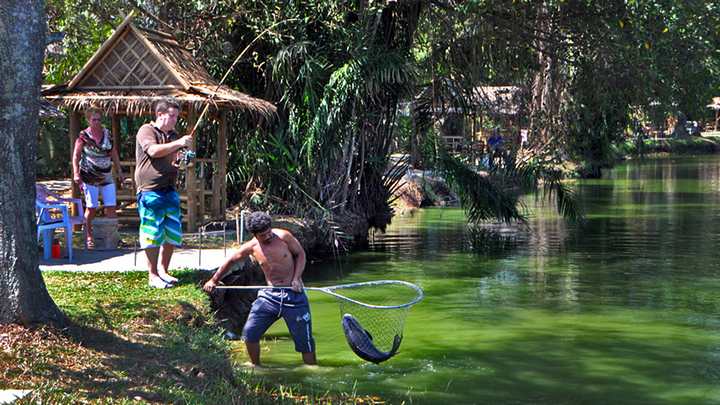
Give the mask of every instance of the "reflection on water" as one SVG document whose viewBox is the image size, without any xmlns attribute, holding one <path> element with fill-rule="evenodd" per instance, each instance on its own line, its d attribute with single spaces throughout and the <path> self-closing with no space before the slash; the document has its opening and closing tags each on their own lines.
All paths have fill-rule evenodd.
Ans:
<svg viewBox="0 0 720 405">
<path fill-rule="evenodd" d="M 568 225 L 551 210 L 529 199 L 530 227 L 483 234 L 467 229 L 460 209 L 425 209 L 409 217 L 397 218 L 385 234 L 374 234 L 368 251 L 357 253 L 334 263 L 314 264 L 307 267 L 308 284 L 320 285 L 392 278 L 414 282 L 425 288 L 426 300 L 410 311 L 400 355 L 379 366 L 363 363 L 350 352 L 340 330 L 338 307 L 330 298 L 310 293 L 320 363 L 327 372 L 319 373 L 293 369 L 299 362 L 282 324 L 274 326 L 262 355 L 273 368 L 264 377 L 276 382 L 301 383 L 306 390 L 377 394 L 390 402 L 437 403 L 445 400 L 460 403 L 555 404 L 599 403 L 656 404 L 720 404 L 720 292 L 718 251 L 718 210 L 720 199 L 720 158 L 652 160 L 620 166 L 602 179 L 583 181 L 578 186 L 578 195 L 587 214 L 587 223 L 581 227 Z M 472 239 L 486 237 L 489 246 L 478 250 Z"/>
</svg>

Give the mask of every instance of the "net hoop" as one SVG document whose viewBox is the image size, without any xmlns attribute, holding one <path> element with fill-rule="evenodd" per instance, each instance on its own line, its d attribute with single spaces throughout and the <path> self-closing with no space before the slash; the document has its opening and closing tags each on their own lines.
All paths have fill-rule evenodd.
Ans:
<svg viewBox="0 0 720 405">
<path fill-rule="evenodd" d="M 321 291 L 333 296 L 339 299 L 350 302 L 354 304 L 368 308 L 377 309 L 395 309 L 408 308 L 420 302 L 424 297 L 424 292 L 419 286 L 405 281 L 397 280 L 376 280 L 378 281 L 362 282 L 323 287 L 305 287 L 306 290 Z M 407 303 L 396 305 L 374 305 L 355 300 L 335 292 L 334 290 L 338 290 L 372 286 L 379 285 L 390 285 L 388 284 L 403 285 L 412 289 L 417 293 L 414 299 Z"/>
<path fill-rule="evenodd" d="M 378 280 L 376 281 L 362 282 L 322 287 L 304 287 L 304 290 L 317 291 L 331 295 L 336 298 L 345 301 L 364 307 L 374 309 L 397 309 L 408 308 L 420 302 L 424 297 L 424 291 L 418 286 L 409 282 L 398 280 Z M 411 301 L 403 304 L 395 305 L 375 305 L 352 299 L 334 291 L 337 290 L 366 287 L 378 285 L 392 285 L 402 285 L 410 288 L 415 291 L 416 295 Z M 219 286 L 214 287 L 220 289 L 249 290 L 278 289 L 291 290 L 293 287 L 283 286 Z"/>
</svg>

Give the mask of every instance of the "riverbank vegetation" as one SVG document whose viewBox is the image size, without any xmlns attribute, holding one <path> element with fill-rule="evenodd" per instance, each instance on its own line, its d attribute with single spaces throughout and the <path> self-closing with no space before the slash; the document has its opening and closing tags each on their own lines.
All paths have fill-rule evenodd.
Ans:
<svg viewBox="0 0 720 405">
<path fill-rule="evenodd" d="M 369 228 L 385 229 L 393 214 L 388 202 L 407 166 L 440 172 L 460 198 L 472 221 L 494 220 L 515 221 L 525 217 L 516 195 L 533 190 L 557 201 L 561 213 L 576 218 L 571 190 L 564 188 L 558 164 L 570 160 L 582 169 L 582 176 L 595 176 L 614 163 L 614 150 L 625 144 L 627 135 L 647 124 L 658 124 L 671 115 L 706 121 L 712 112 L 705 107 L 718 88 L 718 35 L 720 9 L 712 3 L 606 2 L 387 2 L 316 1 L 270 4 L 227 0 L 210 3 L 109 1 L 90 3 L 80 0 L 50 0 L 47 9 L 50 28 L 66 33 L 65 54 L 46 63 L 46 82 L 60 83 L 72 76 L 126 13 L 137 8 L 147 26 L 174 33 L 217 78 L 228 68 L 234 56 L 256 39 L 251 51 L 229 76 L 228 85 L 272 101 L 279 107 L 275 124 L 249 129 L 242 116 L 234 120 L 228 173 L 230 201 L 245 207 L 310 218 L 324 226 L 331 244 L 351 246 L 356 239 L 363 240 Z M 484 118 L 482 126 L 488 129 L 502 124 L 504 118 L 488 106 L 478 105 L 475 88 L 508 84 L 519 88 L 519 126 L 529 130 L 526 146 L 510 149 L 502 166 L 482 174 L 477 162 L 446 151 L 440 131 L 453 114 Z M 407 153 L 409 160 L 390 164 L 392 152 Z M 257 39 L 258 35 L 273 24 L 277 26 Z"/>
<path fill-rule="evenodd" d="M 720 137 L 714 136 L 704 136 L 700 137 L 674 138 L 650 139 L 644 139 L 641 145 L 634 141 L 629 140 L 619 145 L 617 149 L 619 154 L 624 157 L 628 156 L 634 158 L 660 154 L 712 154 L 720 152 Z"/>
</svg>

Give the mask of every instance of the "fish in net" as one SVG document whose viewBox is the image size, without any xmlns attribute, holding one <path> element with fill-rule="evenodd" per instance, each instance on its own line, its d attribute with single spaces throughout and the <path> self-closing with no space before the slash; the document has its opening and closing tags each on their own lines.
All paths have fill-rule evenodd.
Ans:
<svg viewBox="0 0 720 405">
<path fill-rule="evenodd" d="M 419 287 L 407 282 L 391 280 L 377 281 L 342 285 L 328 288 L 338 301 L 340 312 L 342 328 L 349 346 L 357 356 L 367 361 L 377 364 L 387 360 L 396 354 L 402 341 L 405 320 L 411 307 L 423 298 L 423 292 Z"/>
</svg>

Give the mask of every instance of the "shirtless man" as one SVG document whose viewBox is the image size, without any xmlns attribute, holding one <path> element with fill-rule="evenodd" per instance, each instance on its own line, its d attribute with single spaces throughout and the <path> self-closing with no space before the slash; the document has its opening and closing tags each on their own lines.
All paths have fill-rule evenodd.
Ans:
<svg viewBox="0 0 720 405">
<path fill-rule="evenodd" d="M 252 365 L 260 365 L 260 338 L 274 322 L 283 317 L 294 340 L 296 351 L 301 352 L 304 364 L 316 365 L 315 347 L 310 316 L 309 303 L 303 289 L 302 275 L 306 262 L 305 252 L 295 237 L 287 230 L 271 228 L 271 216 L 262 212 L 254 212 L 246 219 L 246 228 L 253 235 L 253 239 L 241 245 L 240 249 L 225 262 L 205 284 L 202 289 L 210 293 L 218 284 L 233 263 L 252 255 L 260 265 L 270 288 L 260 290 L 257 298 L 252 307 L 242 333 Z M 270 287 L 292 287 L 291 290 Z"/>
</svg>

